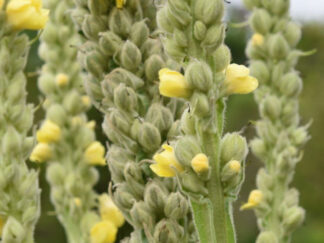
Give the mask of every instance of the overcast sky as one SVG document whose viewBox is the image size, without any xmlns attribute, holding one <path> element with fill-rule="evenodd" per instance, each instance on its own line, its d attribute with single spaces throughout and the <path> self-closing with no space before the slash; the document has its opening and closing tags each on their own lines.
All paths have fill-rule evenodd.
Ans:
<svg viewBox="0 0 324 243">
<path fill-rule="evenodd" d="M 293 17 L 302 20 L 320 20 L 324 21 L 324 0 L 291 0 L 291 12 Z M 232 4 L 237 5 L 241 5 L 242 7 L 242 0 L 230 0 Z"/>
</svg>

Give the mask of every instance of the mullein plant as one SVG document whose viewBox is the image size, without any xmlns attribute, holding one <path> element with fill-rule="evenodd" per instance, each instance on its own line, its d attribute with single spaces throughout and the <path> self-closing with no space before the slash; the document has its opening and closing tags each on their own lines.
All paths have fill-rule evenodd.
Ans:
<svg viewBox="0 0 324 243">
<path fill-rule="evenodd" d="M 233 94 L 247 94 L 256 89 L 258 85 L 257 79 L 249 75 L 249 69 L 243 65 L 230 64 L 231 58 L 230 50 L 224 43 L 225 31 L 226 27 L 222 21 L 224 10 L 224 0 L 171 0 L 164 3 L 157 15 L 157 21 L 162 33 L 161 37 L 167 53 L 182 66 L 184 73 L 165 68 L 160 70 L 159 75 L 160 80 L 159 89 L 162 96 L 186 99 L 188 103 L 187 108 L 182 115 L 180 122 L 181 135 L 169 143 L 162 146 L 162 150 L 153 156 L 155 163 L 150 166 L 153 171 L 161 177 L 175 176 L 182 191 L 188 196 L 200 242 L 219 243 L 229 243 L 236 242 L 232 213 L 232 202 L 236 199 L 242 182 L 244 178 L 244 162 L 248 150 L 246 140 L 238 132 L 223 134 L 224 126 L 224 116 L 227 97 Z"/>
<path fill-rule="evenodd" d="M 180 116 L 184 102 L 169 99 L 160 96 L 158 86 L 158 70 L 173 64 L 168 62 L 163 50 L 162 44 L 155 33 L 156 27 L 156 9 L 152 0 L 125 0 L 91 1 L 79 0 L 75 2 L 77 7 L 73 14 L 75 22 L 80 29 L 84 37 L 84 44 L 79 47 L 80 60 L 88 74 L 85 83 L 87 91 L 93 103 L 104 115 L 103 129 L 111 142 L 107 156 L 109 167 L 114 185 L 112 189 L 113 199 L 124 214 L 125 218 L 135 229 L 129 238 L 125 238 L 123 242 L 159 242 L 163 243 L 188 242 L 196 242 L 194 229 L 189 211 L 189 205 L 185 196 L 178 192 L 175 178 L 159 178 L 149 168 L 149 162 L 154 154 L 158 151 L 161 145 L 178 134 L 179 122 L 176 121 Z"/>
<path fill-rule="evenodd" d="M 45 96 L 45 100 L 43 106 L 46 111 L 46 118 L 36 135 L 38 142 L 31 154 L 30 159 L 37 163 L 47 162 L 47 179 L 51 187 L 51 200 L 54 205 L 56 215 L 63 226 L 69 243 L 78 243 L 99 242 L 98 239 L 107 239 L 107 242 L 114 242 L 117 232 L 117 228 L 123 224 L 123 218 L 121 213 L 109 213 L 115 210 L 105 209 L 114 207 L 106 194 L 99 197 L 93 188 L 98 180 L 98 173 L 94 166 L 106 166 L 104 146 L 95 140 L 95 122 L 87 120 L 86 112 L 91 106 L 90 98 L 85 95 L 82 78 L 81 68 L 77 60 L 77 51 L 75 47 L 80 41 L 69 11 L 73 5 L 73 1 L 48 0 L 44 3 L 50 10 L 50 19 L 42 33 L 39 54 L 45 63 L 42 68 L 38 83 L 40 89 Z M 99 208 L 100 216 L 93 208 Z"/>
<path fill-rule="evenodd" d="M 298 204 L 299 192 L 295 189 L 289 187 L 294 175 L 295 166 L 302 156 L 301 148 L 309 138 L 307 131 L 308 125 L 301 127 L 298 104 L 298 97 L 302 89 L 302 81 L 295 67 L 299 57 L 305 54 L 295 48 L 301 37 L 301 28 L 289 17 L 289 10 L 290 0 L 263 1 L 247 0 L 245 2 L 248 9 L 253 10 L 250 19 L 250 24 L 254 33 L 247 47 L 247 54 L 250 60 L 250 68 L 252 73 L 260 82 L 260 87 L 255 94 L 255 99 L 259 107 L 261 119 L 256 122 L 257 137 L 251 141 L 251 147 L 254 154 L 264 163 L 264 167 L 259 170 L 257 177 L 257 189 L 252 191 L 247 202 L 241 209 L 254 209 L 257 217 L 260 230 L 257 243 L 285 243 L 291 241 L 291 233 L 304 221 L 305 211 Z"/>
<path fill-rule="evenodd" d="M 38 30 L 43 28 L 48 18 L 48 11 L 42 8 L 41 1 L 0 0 L 0 108 L 0 182 L 0 234 L 1 242 L 6 243 L 12 242 L 23 243 L 30 243 L 35 242 L 33 238 L 35 226 L 40 214 L 40 190 L 38 184 L 38 173 L 34 170 L 28 169 L 26 162 L 34 143 L 34 138 L 28 134 L 33 122 L 33 106 L 26 103 L 26 78 L 23 72 L 26 64 L 30 43 L 27 36 L 21 33 L 24 30 Z"/>
</svg>

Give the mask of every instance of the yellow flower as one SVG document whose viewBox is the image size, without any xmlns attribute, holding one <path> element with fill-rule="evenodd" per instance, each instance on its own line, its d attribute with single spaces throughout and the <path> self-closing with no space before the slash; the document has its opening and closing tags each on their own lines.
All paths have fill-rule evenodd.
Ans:
<svg viewBox="0 0 324 243">
<path fill-rule="evenodd" d="M 91 228 L 90 233 L 91 243 L 111 243 L 115 242 L 117 233 L 117 228 L 112 222 L 105 220 L 97 223 Z"/>
<path fill-rule="evenodd" d="M 105 193 L 106 194 L 102 194 L 99 198 L 100 206 L 100 213 L 102 220 L 106 220 L 112 222 L 116 227 L 120 227 L 124 224 L 125 220 L 124 217 L 120 211 L 109 196 Z"/>
<path fill-rule="evenodd" d="M 7 17 L 8 22 L 12 25 L 14 29 L 19 30 L 25 29 L 36 30 L 43 29 L 48 19 L 49 10 L 42 9 L 42 0 L 12 0 L 8 3 L 6 11 Z M 3 1 L 1 1 L 0 5 L 2 8 Z"/>
<path fill-rule="evenodd" d="M 241 169 L 241 165 L 239 161 L 235 160 L 231 160 L 229 163 L 229 168 L 236 173 L 239 173 Z"/>
<path fill-rule="evenodd" d="M 253 35 L 252 38 L 252 45 L 255 46 L 259 46 L 263 45 L 264 41 L 264 39 L 263 35 L 257 33 Z"/>
<path fill-rule="evenodd" d="M 227 90 L 227 94 L 246 94 L 251 92 L 255 90 L 258 86 L 258 81 L 255 77 L 249 76 L 250 70 L 246 67 L 244 65 L 232 64 L 231 64 L 227 67 L 226 72 L 226 76 L 225 83 Z"/>
<path fill-rule="evenodd" d="M 190 97 L 191 93 L 191 90 L 185 78 L 181 73 L 165 68 L 164 68 L 159 71 L 159 76 L 160 82 L 159 86 L 160 94 L 164 96 L 171 97 L 186 98 Z"/>
<path fill-rule="evenodd" d="M 47 143 L 38 143 L 34 148 L 30 156 L 30 160 L 34 162 L 41 162 L 39 163 L 49 160 L 52 156 L 52 151 L 50 147 Z"/>
<path fill-rule="evenodd" d="M 248 202 L 241 206 L 240 209 L 241 210 L 249 209 L 257 207 L 261 202 L 263 198 L 263 193 L 259 190 L 253 190 L 252 192 L 251 190 L 248 200 Z"/>
<path fill-rule="evenodd" d="M 5 224 L 5 220 L 1 217 L 0 218 L 0 238 L 2 235 L 3 228 Z"/>
<path fill-rule="evenodd" d="M 67 85 L 69 81 L 69 77 L 65 74 L 63 73 L 61 73 L 57 75 L 55 80 L 56 84 L 60 87 L 66 86 Z"/>
<path fill-rule="evenodd" d="M 82 103 L 83 103 L 85 107 L 90 107 L 91 105 L 91 101 L 90 97 L 85 95 L 86 96 L 82 96 L 81 99 L 82 99 Z"/>
<path fill-rule="evenodd" d="M 124 7 L 122 6 L 126 4 L 126 0 L 116 0 L 116 4 L 117 8 L 121 9 L 122 8 Z"/>
<path fill-rule="evenodd" d="M 199 174 L 204 172 L 208 170 L 209 168 L 209 162 L 208 158 L 205 154 L 201 153 L 198 153 L 191 161 L 191 165 L 194 171 Z"/>
<path fill-rule="evenodd" d="M 39 131 L 37 131 L 37 141 L 41 143 L 47 143 L 56 142 L 60 140 L 61 136 L 61 130 L 59 126 L 53 122 L 49 120 L 46 120 Z"/>
<path fill-rule="evenodd" d="M 163 152 L 155 154 L 153 158 L 156 162 L 155 164 L 150 165 L 151 170 L 156 174 L 161 177 L 172 177 L 176 175 L 176 170 L 180 172 L 184 170 L 180 163 L 177 160 L 174 153 L 174 149 L 170 146 L 165 144 L 161 147 L 165 150 Z"/>
<path fill-rule="evenodd" d="M 88 147 L 85 152 L 85 157 L 89 164 L 94 165 L 106 165 L 106 162 L 104 157 L 105 153 L 105 150 L 102 144 L 97 141 L 93 142 L 88 146 Z"/>
</svg>

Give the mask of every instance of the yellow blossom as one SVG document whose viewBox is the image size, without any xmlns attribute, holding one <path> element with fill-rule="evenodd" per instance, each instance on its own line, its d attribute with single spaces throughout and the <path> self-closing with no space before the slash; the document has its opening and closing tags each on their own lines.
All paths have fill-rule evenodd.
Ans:
<svg viewBox="0 0 324 243">
<path fill-rule="evenodd" d="M 229 168 L 236 173 L 239 173 L 241 169 L 241 165 L 239 161 L 235 160 L 231 160 L 229 163 Z"/>
<path fill-rule="evenodd" d="M 120 9 L 124 7 L 123 6 L 126 4 L 126 0 L 116 0 L 116 7 Z"/>
<path fill-rule="evenodd" d="M 164 96 L 171 97 L 186 98 L 190 97 L 191 93 L 191 90 L 185 78 L 181 73 L 165 68 L 164 68 L 159 71 L 159 76 L 160 82 L 159 86 L 160 94 Z"/>
<path fill-rule="evenodd" d="M 252 45 L 255 46 L 259 46 L 263 45 L 264 41 L 264 39 L 263 35 L 257 33 L 253 35 L 252 38 Z"/>
<path fill-rule="evenodd" d="M 104 220 L 97 223 L 91 228 L 90 233 L 91 243 L 111 243 L 115 242 L 117 233 L 117 228 L 112 222 L 105 220 Z"/>
<path fill-rule="evenodd" d="M 106 194 L 102 194 L 99 198 L 100 206 L 100 213 L 102 220 L 107 220 L 113 223 L 116 227 L 120 227 L 124 224 L 125 220 L 124 217 L 120 211 L 109 196 L 105 193 Z"/>
<path fill-rule="evenodd" d="M 85 152 L 85 157 L 88 163 L 92 165 L 106 165 L 106 162 L 104 157 L 105 153 L 105 150 L 103 146 L 100 142 L 96 141 L 94 142 L 92 142 L 88 147 Z"/>
<path fill-rule="evenodd" d="M 182 166 L 177 160 L 174 153 L 174 149 L 170 146 L 165 144 L 161 147 L 165 150 L 160 153 L 155 154 L 153 158 L 156 162 L 155 164 L 150 165 L 150 167 L 154 173 L 161 177 L 172 177 L 176 175 L 176 170 L 180 172 L 184 170 Z"/>
<path fill-rule="evenodd" d="M 258 190 L 253 190 L 252 192 L 251 190 L 248 200 L 248 202 L 241 206 L 240 209 L 240 210 L 251 209 L 257 207 L 261 202 L 263 198 L 263 194 L 262 191 Z"/>
<path fill-rule="evenodd" d="M 36 30 L 43 29 L 48 19 L 49 10 L 42 9 L 42 0 L 11 0 L 8 4 L 6 10 L 7 18 L 8 22 L 12 25 L 14 29 L 19 30 L 25 29 Z M 2 7 L 4 1 L 2 0 L 0 3 L 0 7 Z"/>
<path fill-rule="evenodd" d="M 209 162 L 208 158 L 205 154 L 201 153 L 198 153 L 191 161 L 191 165 L 194 171 L 199 174 L 204 172 L 209 170 Z"/>
<path fill-rule="evenodd" d="M 40 163 L 49 160 L 52 156 L 52 151 L 50 147 L 47 143 L 38 143 L 34 148 L 30 156 L 30 160 L 34 162 L 38 162 Z"/>
<path fill-rule="evenodd" d="M 0 238 L 1 238 L 4 225 L 5 225 L 5 221 L 0 215 Z"/>
<path fill-rule="evenodd" d="M 255 90 L 258 86 L 258 81 L 255 77 L 249 76 L 250 70 L 246 67 L 243 65 L 234 64 L 230 64 L 227 68 L 225 73 L 226 75 L 225 84 L 227 89 L 227 93 L 230 94 L 246 94 L 251 92 Z"/>
<path fill-rule="evenodd" d="M 84 106 L 89 107 L 91 106 L 91 101 L 90 97 L 85 95 L 86 96 L 82 96 L 82 98 L 81 96 L 82 102 L 84 105 Z"/>
<path fill-rule="evenodd" d="M 41 143 L 47 143 L 56 142 L 60 140 L 61 136 L 61 130 L 59 126 L 53 122 L 49 120 L 46 120 L 40 129 L 37 133 L 37 141 Z"/>
<path fill-rule="evenodd" d="M 69 81 L 69 77 L 65 74 L 63 73 L 61 73 L 57 75 L 55 80 L 56 84 L 60 87 L 66 86 L 67 85 Z"/>
</svg>

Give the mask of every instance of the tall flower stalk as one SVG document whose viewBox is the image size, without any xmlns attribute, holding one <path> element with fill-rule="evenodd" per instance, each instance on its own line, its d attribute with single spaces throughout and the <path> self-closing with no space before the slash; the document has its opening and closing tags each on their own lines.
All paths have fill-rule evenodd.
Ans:
<svg viewBox="0 0 324 243">
<path fill-rule="evenodd" d="M 43 28 L 47 19 L 47 11 L 41 9 L 41 1 L 26 1 L 20 4 L 20 1 L 13 0 L 11 1 L 0 1 L 0 138 L 0 234 L 1 242 L 6 243 L 12 242 L 23 243 L 30 243 L 34 242 L 34 230 L 40 214 L 40 191 L 38 183 L 38 173 L 34 170 L 28 168 L 26 162 L 34 142 L 34 137 L 27 135 L 33 123 L 33 106 L 26 103 L 26 78 L 23 72 L 26 64 L 30 44 L 27 36 L 21 33 L 22 30 L 28 29 L 37 30 Z"/>
<path fill-rule="evenodd" d="M 253 10 L 250 19 L 250 24 L 254 32 L 247 48 L 247 54 L 250 59 L 250 68 L 252 73 L 260 82 L 260 87 L 255 94 L 255 99 L 259 107 L 261 119 L 256 123 L 257 137 L 251 141 L 251 147 L 254 154 L 264 163 L 264 167 L 259 170 L 257 177 L 257 190 L 252 191 L 247 204 L 243 205 L 242 209 L 254 208 L 256 214 L 260 231 L 257 241 L 258 243 L 269 242 L 276 242 L 285 243 L 291 241 L 291 234 L 303 221 L 306 212 L 298 205 L 299 192 L 295 189 L 289 187 L 294 175 L 295 166 L 302 156 L 301 148 L 309 138 L 307 131 L 307 126 L 301 126 L 299 112 L 298 97 L 302 89 L 302 81 L 295 69 L 298 59 L 303 53 L 295 48 L 301 37 L 300 27 L 289 17 L 289 9 L 290 1 L 285 0 L 271 1 L 261 1 L 245 0 L 248 9 Z"/>
<path fill-rule="evenodd" d="M 51 187 L 51 200 L 54 205 L 56 214 L 64 228 L 69 243 L 79 243 L 98 242 L 98 231 L 112 239 L 116 238 L 117 227 L 121 226 L 123 219 L 119 220 L 109 219 L 109 214 L 105 213 L 105 217 L 100 217 L 94 209 L 106 204 L 97 200 L 98 196 L 93 187 L 98 180 L 98 173 L 94 166 L 102 166 L 106 164 L 104 159 L 105 149 L 95 138 L 95 122 L 87 120 L 86 112 L 91 106 L 90 98 L 85 93 L 81 68 L 77 60 L 77 51 L 76 47 L 80 42 L 79 36 L 71 18 L 70 11 L 74 1 L 47 0 L 46 5 L 51 11 L 49 21 L 41 37 L 41 42 L 39 50 L 39 54 L 45 63 L 42 68 L 38 83 L 40 88 L 46 99 L 43 105 L 46 111 L 46 118 L 37 133 L 37 139 L 38 143 L 31 154 L 31 160 L 39 163 L 48 161 L 47 178 Z M 104 224 L 106 229 L 102 229 Z"/>
<path fill-rule="evenodd" d="M 153 157 L 156 162 L 150 168 L 161 177 L 176 176 L 182 190 L 189 198 L 196 228 L 201 242 L 231 243 L 236 241 L 232 212 L 232 203 L 236 198 L 244 177 L 244 161 L 247 154 L 247 146 L 245 138 L 236 133 L 223 134 L 225 109 L 227 97 L 232 94 L 245 94 L 253 91 L 258 85 L 258 81 L 249 75 L 249 69 L 243 66 L 235 64 L 230 64 L 231 58 L 230 49 L 224 44 L 225 30 L 225 25 L 222 21 L 224 10 L 223 0 L 179 0 L 169 1 L 165 3 L 159 11 L 157 18 L 159 27 L 163 30 L 162 38 L 167 54 L 179 63 L 184 68 L 184 74 L 168 69 L 161 69 L 160 74 L 160 82 L 159 89 L 162 96 L 182 98 L 188 101 L 188 107 L 181 117 L 180 125 L 181 135 L 167 145 L 163 145 L 164 150 Z"/>
<path fill-rule="evenodd" d="M 131 237 L 124 240 L 124 242 L 195 242 L 195 236 L 187 200 L 182 194 L 178 192 L 175 178 L 165 179 L 156 177 L 149 167 L 149 161 L 163 143 L 174 138 L 178 133 L 178 120 L 182 107 L 182 102 L 174 101 L 161 97 L 158 90 L 158 71 L 162 68 L 173 64 L 168 62 L 159 39 L 155 33 L 156 25 L 156 12 L 153 0 L 133 1 L 114 0 L 104 1 L 75 1 L 77 8 L 73 14 L 76 23 L 81 30 L 85 41 L 80 48 L 80 61 L 88 72 L 86 82 L 87 92 L 96 106 L 104 115 L 103 129 L 111 142 L 107 157 L 113 183 L 113 198 L 116 203 L 135 230 Z"/>
</svg>

